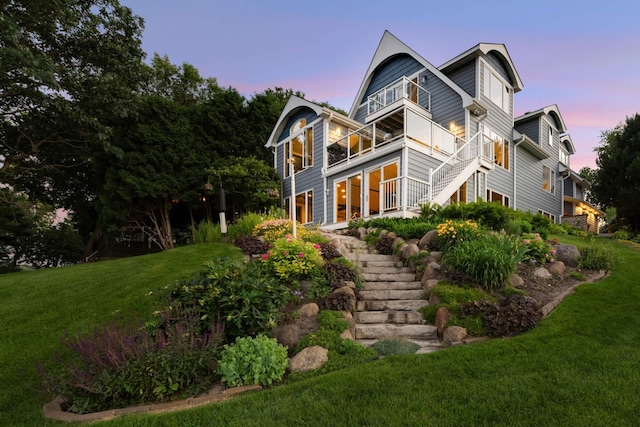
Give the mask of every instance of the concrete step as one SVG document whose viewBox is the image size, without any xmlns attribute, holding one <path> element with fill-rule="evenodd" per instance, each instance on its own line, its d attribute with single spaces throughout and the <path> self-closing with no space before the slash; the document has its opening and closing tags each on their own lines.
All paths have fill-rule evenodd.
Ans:
<svg viewBox="0 0 640 427">
<path fill-rule="evenodd" d="M 401 261 L 387 260 L 374 260 L 370 261 L 358 261 L 357 264 L 358 268 L 362 269 L 369 268 L 403 268 L 404 266 Z"/>
<path fill-rule="evenodd" d="M 422 289 L 422 283 L 417 281 L 412 282 L 363 282 L 362 284 L 364 290 L 417 290 Z"/>
<path fill-rule="evenodd" d="M 355 313 L 355 319 L 358 324 L 386 323 L 399 324 L 424 324 L 424 317 L 422 313 L 411 311 L 365 311 Z"/>
<path fill-rule="evenodd" d="M 408 300 L 385 300 L 357 301 L 357 312 L 370 311 L 416 311 L 422 307 L 428 305 L 428 301 L 419 299 L 410 299 Z"/>
<path fill-rule="evenodd" d="M 356 324 L 356 339 L 380 339 L 398 337 L 402 337 L 418 339 L 437 339 L 437 330 L 435 326 L 429 325 L 399 324 Z"/>
<path fill-rule="evenodd" d="M 426 353 L 431 352 L 429 350 L 434 351 L 438 350 L 442 348 L 442 343 L 437 339 L 433 340 L 429 339 L 410 339 L 408 340 L 418 345 L 420 348 L 416 353 Z M 360 339 L 356 341 L 365 346 L 369 347 L 376 343 L 379 339 Z"/>
<path fill-rule="evenodd" d="M 377 261 L 392 261 L 397 262 L 393 255 L 387 255 L 372 253 L 358 253 L 360 254 L 352 253 L 348 253 L 345 257 L 351 261 L 355 263 L 355 262 L 362 263 L 360 262 Z"/>
<path fill-rule="evenodd" d="M 411 280 L 415 280 L 415 273 L 412 272 L 410 268 L 406 267 L 401 267 L 399 268 L 394 266 L 388 267 L 390 266 L 372 266 L 368 265 L 368 266 L 360 268 L 360 275 L 366 274 L 370 275 L 371 274 L 404 274 L 409 273 L 414 278 Z"/>
<path fill-rule="evenodd" d="M 422 289 L 412 290 L 363 290 L 359 292 L 359 299 L 364 301 L 371 300 L 420 300 L 424 296 L 424 292 Z"/>
<path fill-rule="evenodd" d="M 408 273 L 396 273 L 392 271 L 388 271 L 387 273 L 374 273 L 360 272 L 360 277 L 362 281 L 369 282 L 411 282 L 415 281 L 415 274 L 410 272 Z"/>
</svg>

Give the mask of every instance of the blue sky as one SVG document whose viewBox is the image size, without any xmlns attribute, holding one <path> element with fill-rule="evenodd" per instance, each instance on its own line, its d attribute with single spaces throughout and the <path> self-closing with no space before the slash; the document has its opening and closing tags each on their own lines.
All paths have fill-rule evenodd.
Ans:
<svg viewBox="0 0 640 427">
<path fill-rule="evenodd" d="M 599 145 L 601 131 L 611 129 L 640 110 L 640 3 L 636 0 L 615 0 L 592 2 L 581 0 L 540 0 L 527 2 L 498 0 L 443 2 L 418 0 L 376 1 L 329 0 L 310 2 L 255 0 L 120 0 L 145 20 L 143 47 L 150 57 L 155 53 L 166 55 L 175 64 L 187 62 L 197 67 L 203 77 L 215 77 L 220 85 L 234 87 L 246 96 L 278 86 L 303 92 L 309 100 L 325 101 L 348 111 L 384 30 L 388 30 L 436 67 L 481 42 L 505 44 L 525 87 L 515 97 L 515 114 L 519 115 L 557 103 L 577 150 L 572 159 L 572 168 L 577 171 L 583 166 L 595 167 L 594 147 Z"/>
</svg>

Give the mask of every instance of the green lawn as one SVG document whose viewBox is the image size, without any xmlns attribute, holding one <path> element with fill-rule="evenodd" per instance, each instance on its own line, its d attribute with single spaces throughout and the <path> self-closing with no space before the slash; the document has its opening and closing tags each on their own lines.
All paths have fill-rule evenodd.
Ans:
<svg viewBox="0 0 640 427">
<path fill-rule="evenodd" d="M 612 274 L 598 283 L 582 285 L 535 329 L 518 337 L 453 348 L 428 355 L 397 356 L 237 398 L 231 401 L 170 414 L 129 416 L 100 424 L 111 426 L 292 426 L 304 425 L 411 426 L 637 426 L 640 419 L 640 282 L 640 252 L 619 244 L 611 244 L 618 262 Z M 84 328 L 93 319 L 105 320 L 114 310 L 135 307 L 149 309 L 144 295 L 150 289 L 189 270 L 176 271 L 150 279 L 150 265 L 173 263 L 172 257 L 184 256 L 178 251 L 158 255 L 165 258 L 145 258 L 145 268 L 128 259 L 112 270 L 127 277 L 112 278 L 109 291 L 102 281 L 107 271 L 96 274 L 75 271 L 89 266 L 73 267 L 68 275 L 76 278 L 51 280 L 57 271 L 38 272 L 20 284 L 7 277 L 0 277 L 1 319 L 7 323 L 0 334 L 0 352 L 2 363 L 0 419 L 3 425 L 55 425 L 43 421 L 41 407 L 48 397 L 34 392 L 33 359 L 45 357 L 56 347 L 57 335 L 64 329 Z M 207 256 L 195 261 L 197 250 L 186 256 L 194 267 Z M 132 270 L 124 271 L 125 267 L 138 269 L 140 279 L 134 280 Z M 18 371 L 28 372 L 26 381 Z M 564 237 L 563 241 L 578 242 Z"/>
<path fill-rule="evenodd" d="M 60 348 L 60 338 L 64 331 L 81 332 L 92 326 L 107 322 L 119 312 L 128 315 L 134 312 L 147 319 L 152 312 L 152 299 L 147 296 L 150 291 L 177 279 L 187 277 L 206 261 L 224 254 L 242 256 L 234 246 L 212 244 L 181 247 L 171 251 L 133 258 L 78 265 L 70 267 L 0 275 L 0 426 L 38 426 L 60 424 L 45 421 L 42 415 L 42 407 L 51 397 L 39 393 L 39 379 L 35 371 L 35 359 L 45 361 L 51 358 L 56 349 Z"/>
</svg>

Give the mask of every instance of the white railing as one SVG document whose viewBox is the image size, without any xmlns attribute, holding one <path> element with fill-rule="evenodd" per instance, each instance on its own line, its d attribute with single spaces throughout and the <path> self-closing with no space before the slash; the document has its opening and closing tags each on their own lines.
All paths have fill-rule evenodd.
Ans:
<svg viewBox="0 0 640 427">
<path fill-rule="evenodd" d="M 407 209 L 420 209 L 420 205 L 427 203 L 429 201 L 430 185 L 428 182 L 412 178 L 407 177 L 406 181 L 407 183 Z"/>
<path fill-rule="evenodd" d="M 455 152 L 456 146 L 455 146 L 457 137 L 453 133 L 424 116 L 407 108 L 405 109 L 406 125 L 406 136 L 411 139 L 425 146 L 429 147 L 431 154 L 438 153 L 449 155 Z"/>
<path fill-rule="evenodd" d="M 431 94 L 426 90 L 414 82 L 405 77 L 404 76 L 374 93 L 368 97 L 368 114 L 372 114 L 389 105 L 401 99 L 407 99 L 419 105 L 427 110 L 430 110 L 430 100 Z"/>
<path fill-rule="evenodd" d="M 400 178 L 396 178 L 380 182 L 380 186 L 381 204 L 382 212 L 397 210 L 399 206 L 399 202 L 398 202 L 400 191 Z"/>
</svg>

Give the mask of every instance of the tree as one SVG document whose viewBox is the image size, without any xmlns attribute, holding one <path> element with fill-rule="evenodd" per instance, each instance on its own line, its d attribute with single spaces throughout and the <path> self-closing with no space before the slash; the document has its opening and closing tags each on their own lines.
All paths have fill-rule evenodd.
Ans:
<svg viewBox="0 0 640 427">
<path fill-rule="evenodd" d="M 591 189 L 598 202 L 604 207 L 615 207 L 619 218 L 627 222 L 633 230 L 640 230 L 640 113 L 628 118 L 625 122 L 612 130 L 603 132 L 601 136 L 601 145 L 596 147 L 597 157 L 596 162 L 597 168 Z"/>
<path fill-rule="evenodd" d="M 591 186 L 597 178 L 597 171 L 587 166 L 581 168 L 578 175 L 587 181 Z M 600 205 L 597 199 L 594 195 L 591 189 L 587 189 L 585 195 L 585 200 L 594 205 Z"/>
<path fill-rule="evenodd" d="M 94 193 L 91 164 L 94 153 L 109 148 L 112 125 L 130 113 L 135 104 L 134 98 L 140 82 L 140 68 L 144 54 L 141 45 L 143 21 L 116 0 L 69 0 L 64 2 L 47 0 L 4 0 L 0 13 L 0 182 L 12 185 L 16 190 L 61 206 L 72 207 L 77 194 Z"/>
</svg>

